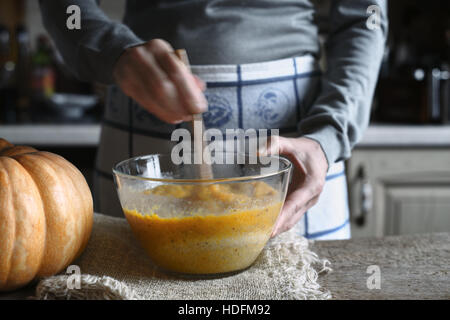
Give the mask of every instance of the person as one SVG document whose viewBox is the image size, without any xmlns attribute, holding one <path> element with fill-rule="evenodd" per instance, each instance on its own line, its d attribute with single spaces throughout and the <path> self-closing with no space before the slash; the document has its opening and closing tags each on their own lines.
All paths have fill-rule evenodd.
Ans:
<svg viewBox="0 0 450 320">
<path fill-rule="evenodd" d="M 317 3 L 309 0 L 183 0 L 127 1 L 123 22 L 111 21 L 93 0 L 39 0 L 44 24 L 69 68 L 81 79 L 110 85 L 102 126 L 101 140 L 97 156 L 95 197 L 97 210 L 105 214 L 122 215 L 110 169 L 119 161 L 142 154 L 170 152 L 174 143 L 169 140 L 173 130 L 187 125 L 193 114 L 203 112 L 205 126 L 224 130 L 228 128 L 280 129 L 280 136 L 270 141 L 268 152 L 277 150 L 292 161 L 295 168 L 286 201 L 277 221 L 272 236 L 293 228 L 300 234 L 311 239 L 345 239 L 350 237 L 350 230 L 344 160 L 350 157 L 352 148 L 360 139 L 369 122 L 370 108 L 387 34 L 386 0 L 330 0 L 329 17 L 329 32 L 325 52 L 327 67 L 323 72 L 317 62 L 322 55 L 316 19 Z M 70 30 L 66 27 L 67 7 L 74 4 L 79 6 L 81 14 L 81 29 Z M 174 48 L 186 48 L 192 65 L 192 73 L 174 56 Z"/>
</svg>

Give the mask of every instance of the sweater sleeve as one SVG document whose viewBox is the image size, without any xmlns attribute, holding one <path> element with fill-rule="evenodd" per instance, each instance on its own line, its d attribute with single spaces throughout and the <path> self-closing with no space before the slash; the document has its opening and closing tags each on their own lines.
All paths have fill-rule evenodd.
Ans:
<svg viewBox="0 0 450 320">
<path fill-rule="evenodd" d="M 95 0 L 40 0 L 40 8 L 44 25 L 51 36 L 69 69 L 81 80 L 90 81 L 95 81 L 106 84 L 114 84 L 113 69 L 115 63 L 123 51 L 127 48 L 143 43 L 127 26 L 119 22 L 115 22 L 108 18 L 98 6 Z M 69 30 L 66 25 L 66 20 L 70 15 L 66 11 L 70 5 L 76 5 L 80 7 L 81 15 L 81 28 L 77 29 Z"/>
<path fill-rule="evenodd" d="M 387 9 L 385 0 L 336 0 L 332 2 L 330 16 L 330 33 L 325 46 L 326 50 L 327 69 L 322 77 L 320 92 L 304 118 L 298 125 L 301 135 L 319 142 L 326 156 L 329 166 L 333 163 L 350 157 L 352 148 L 360 139 L 369 122 L 371 104 L 381 62 L 387 35 Z M 376 13 L 380 13 L 380 20 L 376 20 L 368 8 L 375 4 Z M 380 24 L 367 26 L 368 22 L 375 22 Z"/>
</svg>

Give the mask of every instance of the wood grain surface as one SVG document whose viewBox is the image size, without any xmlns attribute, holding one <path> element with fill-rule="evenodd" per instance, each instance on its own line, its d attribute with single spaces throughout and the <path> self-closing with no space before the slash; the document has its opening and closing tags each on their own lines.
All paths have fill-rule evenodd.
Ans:
<svg viewBox="0 0 450 320">
<path fill-rule="evenodd" d="M 330 260 L 333 272 L 329 274 L 319 278 L 319 283 L 331 291 L 334 299 L 450 299 L 450 233 L 433 233 L 402 236 L 392 236 L 380 238 L 372 238 L 337 241 L 318 241 L 312 244 L 312 249 L 322 258 L 326 258 Z M 372 273 L 367 273 L 367 268 L 373 264 L 379 267 L 381 278 L 380 289 L 368 289 L 367 282 Z"/>
</svg>

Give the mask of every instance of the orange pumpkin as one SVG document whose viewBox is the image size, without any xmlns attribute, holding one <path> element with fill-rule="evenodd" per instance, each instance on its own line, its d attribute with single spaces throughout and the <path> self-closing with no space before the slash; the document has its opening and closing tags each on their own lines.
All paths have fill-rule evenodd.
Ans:
<svg viewBox="0 0 450 320">
<path fill-rule="evenodd" d="M 25 285 L 36 278 L 52 275 L 61 271 L 69 265 L 84 249 L 89 239 L 93 222 L 93 202 L 90 190 L 83 176 L 76 167 L 60 156 L 47 152 L 40 152 L 33 148 L 25 146 L 15 146 L 0 138 L 0 291 L 12 290 Z"/>
</svg>

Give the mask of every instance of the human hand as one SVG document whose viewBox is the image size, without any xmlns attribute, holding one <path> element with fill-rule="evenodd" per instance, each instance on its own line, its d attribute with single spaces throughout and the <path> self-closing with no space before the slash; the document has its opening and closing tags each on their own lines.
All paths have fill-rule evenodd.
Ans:
<svg viewBox="0 0 450 320">
<path fill-rule="evenodd" d="M 275 224 L 271 237 L 273 237 L 292 228 L 302 217 L 306 211 L 316 204 L 322 191 L 325 181 L 328 165 L 325 155 L 319 143 L 311 139 L 302 137 L 298 138 L 288 138 L 277 136 L 272 136 L 267 146 L 266 150 L 259 150 L 259 154 L 279 154 L 284 156 L 290 160 L 294 165 L 292 180 L 288 188 L 288 193 L 282 210 Z"/>
<path fill-rule="evenodd" d="M 173 124 L 192 120 L 192 115 L 207 111 L 207 102 L 202 92 L 205 90 L 205 85 L 198 77 L 194 76 L 175 54 L 173 49 L 166 41 L 159 39 L 154 39 L 144 44 L 126 49 L 115 64 L 113 74 L 117 83 L 125 93 L 139 103 L 142 107 L 162 120 Z"/>
</svg>

